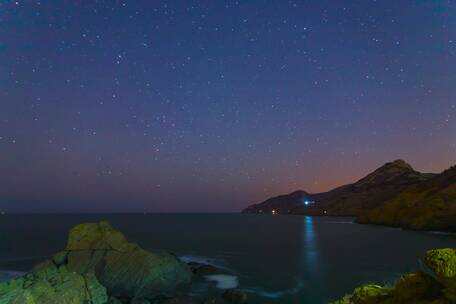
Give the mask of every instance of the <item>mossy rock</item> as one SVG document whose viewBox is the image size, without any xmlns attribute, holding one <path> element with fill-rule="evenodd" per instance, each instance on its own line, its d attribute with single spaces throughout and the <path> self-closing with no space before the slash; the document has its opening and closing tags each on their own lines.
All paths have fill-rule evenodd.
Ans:
<svg viewBox="0 0 456 304">
<path fill-rule="evenodd" d="M 376 285 L 368 285 L 354 289 L 353 294 L 344 296 L 343 298 L 333 303 L 336 304 L 407 304 L 411 303 L 416 304 L 449 304 L 456 303 L 456 254 L 455 249 L 446 248 L 431 250 L 426 253 L 425 262 L 428 267 L 436 273 L 435 277 L 423 272 L 413 272 L 402 275 L 399 280 L 393 288 L 387 288 Z"/>
<path fill-rule="evenodd" d="M 90 223 L 80 224 L 71 229 L 69 235 L 66 248 L 66 251 L 87 250 L 116 250 L 123 251 L 125 245 L 129 244 L 127 240 L 123 234 L 113 228 L 109 222 L 105 221 L 102 221 L 98 223 Z"/>
<path fill-rule="evenodd" d="M 38 265 L 28 274 L 23 277 L 0 284 L 0 304 L 108 304 L 107 294 L 112 297 L 109 303 L 116 303 L 116 298 L 123 303 L 140 300 L 145 303 L 160 301 L 177 297 L 187 293 L 191 283 L 192 275 L 190 269 L 173 255 L 163 252 L 151 252 L 144 250 L 134 243 L 129 243 L 123 234 L 115 229 L 107 222 L 81 224 L 71 229 L 65 250 L 57 253 L 50 259 Z"/>
<path fill-rule="evenodd" d="M 53 256 L 52 261 L 58 266 L 59 266 L 63 265 L 67 263 L 67 252 L 65 251 L 60 251 Z"/>
<path fill-rule="evenodd" d="M 443 249 L 437 249 L 431 250 L 426 253 L 425 262 L 428 267 L 434 272 L 439 280 L 441 280 L 444 284 L 455 279 L 456 273 L 456 253 L 455 249 L 449 248 Z"/>
<path fill-rule="evenodd" d="M 355 289 L 352 298 L 355 304 L 373 304 L 380 303 L 384 300 L 389 296 L 390 290 L 386 288 L 382 287 L 378 285 L 365 285 L 367 286 L 360 287 Z"/>
<path fill-rule="evenodd" d="M 442 285 L 438 282 L 431 276 L 423 272 L 414 272 L 402 275 L 392 292 L 392 295 L 395 303 L 416 303 L 422 301 L 432 301 L 438 299 L 442 297 Z"/>
<path fill-rule="evenodd" d="M 352 295 L 345 295 L 344 297 L 331 303 L 332 304 L 351 304 Z"/>
<path fill-rule="evenodd" d="M 109 295 L 121 299 L 142 299 L 150 301 L 175 297 L 187 292 L 191 283 L 192 275 L 190 269 L 173 255 L 163 252 L 151 252 L 144 250 L 134 243 L 129 243 L 123 234 L 115 229 L 107 222 L 81 224 L 71 229 L 66 249 L 67 255 L 67 266 L 69 270 L 81 274 L 94 273 L 102 285 L 106 287 Z"/>
<path fill-rule="evenodd" d="M 391 290 L 387 288 L 377 285 L 366 285 L 361 287 L 355 288 L 353 294 L 344 296 L 343 298 L 333 303 L 334 304 L 372 304 L 391 303 L 386 301 L 390 298 L 390 294 Z"/>
<path fill-rule="evenodd" d="M 82 303 L 93 304 L 103 304 L 107 303 L 108 299 L 105 288 L 99 283 L 93 274 L 81 275 L 67 270 L 65 266 L 58 267 L 49 260 L 36 266 L 32 272 L 22 277 L 6 282 L 0 284 L 0 304 L 78 304 Z"/>
</svg>

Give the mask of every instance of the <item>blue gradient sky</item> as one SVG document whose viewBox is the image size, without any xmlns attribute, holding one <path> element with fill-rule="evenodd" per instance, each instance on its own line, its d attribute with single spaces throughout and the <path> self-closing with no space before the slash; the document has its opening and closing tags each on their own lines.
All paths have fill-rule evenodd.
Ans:
<svg viewBox="0 0 456 304">
<path fill-rule="evenodd" d="M 356 180 L 385 162 L 398 158 L 407 159 L 417 170 L 438 172 L 456 163 L 456 1 L 326 1 L 0 1 L 0 209 L 8 211 L 60 212 L 85 211 L 140 211 L 165 212 L 234 211 L 270 196 L 299 189 L 317 192 Z"/>
</svg>

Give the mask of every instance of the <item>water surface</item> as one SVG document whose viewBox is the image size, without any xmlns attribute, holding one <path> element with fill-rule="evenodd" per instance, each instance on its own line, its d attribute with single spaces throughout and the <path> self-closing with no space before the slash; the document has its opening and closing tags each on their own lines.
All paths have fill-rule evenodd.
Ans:
<svg viewBox="0 0 456 304">
<path fill-rule="evenodd" d="M 209 277 L 206 285 L 196 286 L 195 293 L 202 293 L 210 289 L 238 286 L 249 293 L 249 303 L 281 303 L 325 303 L 340 296 L 365 282 L 385 283 L 392 282 L 403 272 L 424 269 L 422 258 L 427 249 L 445 247 L 456 247 L 456 238 L 450 235 L 408 231 L 386 227 L 354 224 L 350 218 L 253 215 L 229 214 L 123 214 L 110 215 L 0 215 L 0 280 L 22 271 L 28 271 L 35 264 L 64 247 L 69 229 L 77 223 L 106 219 L 123 232 L 129 240 L 136 242 L 146 249 L 164 249 L 188 260 L 203 260 L 217 265 L 223 269 L 222 276 Z"/>
</svg>

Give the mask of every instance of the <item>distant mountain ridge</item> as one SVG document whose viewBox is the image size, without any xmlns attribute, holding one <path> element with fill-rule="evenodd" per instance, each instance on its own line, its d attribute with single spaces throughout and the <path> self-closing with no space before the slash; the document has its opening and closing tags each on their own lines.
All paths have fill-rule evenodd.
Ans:
<svg viewBox="0 0 456 304">
<path fill-rule="evenodd" d="M 294 210 L 300 204 L 304 202 L 304 200 L 312 198 L 313 195 L 301 190 L 299 190 L 288 194 L 276 196 L 269 199 L 259 204 L 255 204 L 248 207 L 241 212 L 246 213 L 270 213 L 274 210 L 279 213 L 289 213 L 289 211 Z"/>
<path fill-rule="evenodd" d="M 366 210 L 373 210 L 381 207 L 387 202 L 393 199 L 403 191 L 415 187 L 419 188 L 423 183 L 440 178 L 446 180 L 444 173 L 440 174 L 422 173 L 417 171 L 409 164 L 403 160 L 399 159 L 392 162 L 387 163 L 361 179 L 354 183 L 342 186 L 329 191 L 322 193 L 311 194 L 301 190 L 292 193 L 271 198 L 261 203 L 252 205 L 241 211 L 244 213 L 269 213 L 315 215 L 352 216 L 358 216 L 366 214 Z M 308 204 L 304 204 L 307 200 Z"/>
<path fill-rule="evenodd" d="M 444 172 L 416 185 L 410 186 L 393 198 L 385 202 L 377 208 L 365 210 L 361 213 L 357 220 L 358 223 L 380 224 L 392 226 L 402 227 L 410 229 L 456 231 L 456 166 L 454 166 Z"/>
</svg>

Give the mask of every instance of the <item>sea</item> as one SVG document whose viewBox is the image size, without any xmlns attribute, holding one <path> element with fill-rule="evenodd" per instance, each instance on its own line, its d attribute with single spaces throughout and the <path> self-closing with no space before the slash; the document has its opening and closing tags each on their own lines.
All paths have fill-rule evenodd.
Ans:
<svg viewBox="0 0 456 304">
<path fill-rule="evenodd" d="M 192 290 L 193 296 L 203 298 L 208 294 L 221 293 L 224 289 L 239 288 L 247 293 L 250 304 L 327 303 L 341 297 L 363 283 L 392 284 L 400 277 L 401 273 L 427 269 L 422 260 L 426 251 L 435 248 L 456 247 L 456 236 L 449 233 L 408 231 L 390 227 L 355 224 L 353 218 L 335 217 L 315 217 L 286 215 L 223 214 L 81 214 L 11 215 L 0 215 L 0 281 L 17 277 L 28 271 L 36 264 L 64 248 L 69 229 L 79 223 L 107 220 L 116 228 L 123 232 L 129 240 L 148 250 L 163 250 L 171 252 L 184 261 L 195 261 L 215 265 L 219 270 L 215 273 L 201 277 Z"/>
</svg>

